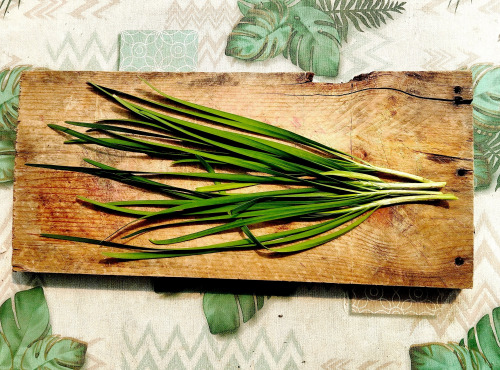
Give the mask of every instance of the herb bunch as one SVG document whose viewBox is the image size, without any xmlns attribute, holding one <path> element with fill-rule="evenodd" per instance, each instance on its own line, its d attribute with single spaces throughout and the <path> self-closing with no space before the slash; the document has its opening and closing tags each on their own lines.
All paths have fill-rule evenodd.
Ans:
<svg viewBox="0 0 500 370">
<path fill-rule="evenodd" d="M 175 257 L 242 249 L 260 249 L 283 255 L 299 252 L 319 246 L 343 235 L 358 226 L 380 207 L 413 202 L 457 199 L 454 195 L 442 193 L 439 189 L 445 186 L 445 182 L 435 182 L 416 175 L 373 165 L 363 160 L 290 131 L 263 122 L 199 105 L 167 95 L 148 82 L 143 81 L 161 96 L 161 101 L 135 96 L 92 83 L 89 84 L 131 113 L 133 118 L 112 118 L 91 123 L 81 122 L 66 122 L 69 126 L 87 128 L 87 133 L 56 124 L 48 124 L 53 129 L 74 137 L 65 144 L 92 144 L 121 151 L 138 153 L 173 160 L 173 164 L 191 164 L 203 168 L 202 172 L 154 172 L 120 169 L 89 159 L 83 160 L 92 167 L 78 167 L 47 164 L 27 164 L 36 167 L 84 173 L 116 181 L 161 194 L 161 198 L 154 200 L 130 200 L 106 202 L 80 197 L 82 201 L 107 211 L 133 217 L 132 223 L 143 222 L 146 226 L 126 235 L 122 239 L 164 228 L 193 224 L 213 225 L 202 230 L 167 239 L 150 239 L 151 246 L 138 246 L 68 235 L 41 234 L 45 237 L 95 244 L 129 250 L 125 252 L 104 252 L 106 256 L 126 260 Z M 186 248 L 172 247 L 173 245 L 239 228 L 245 237 L 233 241 Z M 270 222 L 288 223 L 292 221 L 308 221 L 307 226 L 255 236 L 250 227 Z M 158 178 L 188 178 L 214 181 L 214 185 L 199 187 L 195 190 L 173 186 L 154 180 Z M 235 170 L 229 173 L 216 172 L 218 166 Z M 280 185 L 280 190 L 261 189 L 267 185 Z M 243 193 L 232 190 L 252 188 L 252 192 Z M 173 111 L 186 119 L 170 115 Z"/>
</svg>

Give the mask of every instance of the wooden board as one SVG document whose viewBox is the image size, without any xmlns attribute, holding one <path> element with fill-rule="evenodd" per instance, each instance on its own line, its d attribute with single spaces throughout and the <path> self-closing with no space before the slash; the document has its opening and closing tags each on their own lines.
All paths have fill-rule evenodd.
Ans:
<svg viewBox="0 0 500 370">
<path fill-rule="evenodd" d="M 169 94 L 206 105 L 258 119 L 289 129 L 379 165 L 417 174 L 438 181 L 448 181 L 446 191 L 459 196 L 457 201 L 428 204 L 411 204 L 380 209 L 366 222 L 350 233 L 330 243 L 300 254 L 279 258 L 265 257 L 253 250 L 168 259 L 114 263 L 101 255 L 105 247 L 40 238 L 39 233 L 59 233 L 103 239 L 131 219 L 107 214 L 76 201 L 75 196 L 80 195 L 103 201 L 159 197 L 153 194 L 143 194 L 127 186 L 85 175 L 27 167 L 25 163 L 47 163 L 79 166 L 83 157 L 92 158 L 119 168 L 168 170 L 165 160 L 147 159 L 142 155 L 128 155 L 91 146 L 61 145 L 67 137 L 48 128 L 47 123 L 63 124 L 64 120 L 85 121 L 121 116 L 123 111 L 85 85 L 89 80 L 128 92 L 150 94 L 149 89 L 131 73 L 103 72 L 64 72 L 34 71 L 22 75 L 14 191 L 13 269 L 17 271 L 114 275 L 158 276 L 293 281 L 459 288 L 470 288 L 472 284 L 473 262 L 473 168 L 471 92 L 471 75 L 467 72 L 380 72 L 363 75 L 343 84 L 313 83 L 311 74 L 197 73 L 146 73 L 140 74 Z M 187 230 L 179 228 L 165 231 L 154 236 L 177 236 Z M 229 233 L 212 238 L 211 242 L 234 239 L 239 233 Z M 183 186 L 195 188 L 194 181 L 182 181 Z M 138 237 L 133 244 L 148 243 L 145 238 Z M 271 231 L 274 226 L 266 226 L 255 233 Z"/>
</svg>

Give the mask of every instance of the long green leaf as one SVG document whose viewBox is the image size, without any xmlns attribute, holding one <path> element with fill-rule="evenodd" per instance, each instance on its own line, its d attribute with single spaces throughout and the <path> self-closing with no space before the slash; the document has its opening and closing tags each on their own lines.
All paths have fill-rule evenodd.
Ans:
<svg viewBox="0 0 500 370">
<path fill-rule="evenodd" d="M 375 209 L 373 209 L 357 220 L 353 222 L 347 226 L 330 234 L 285 247 L 271 249 L 272 252 L 277 253 L 295 253 L 303 251 L 319 246 L 337 238 L 347 233 L 353 229 L 358 226 L 371 216 Z M 358 213 L 348 214 L 343 218 L 337 221 L 339 226 L 359 216 L 360 212 L 356 212 Z"/>
<path fill-rule="evenodd" d="M 212 122 L 226 126 L 237 128 L 245 131 L 264 135 L 272 138 L 285 140 L 290 142 L 303 144 L 330 154 L 334 154 L 339 156 L 346 160 L 353 160 L 354 157 L 348 154 L 329 147 L 325 145 L 288 130 L 277 127 L 260 121 L 208 107 L 183 100 L 166 94 L 144 79 L 140 79 L 167 100 L 193 110 L 180 109 L 174 106 L 160 103 L 156 101 L 141 98 L 99 85 L 89 82 L 93 86 L 111 97 L 115 94 L 118 94 L 131 97 L 138 100 L 159 106 L 170 110 L 174 110 L 188 115 L 194 117 L 207 119 Z"/>
<path fill-rule="evenodd" d="M 26 163 L 27 166 L 50 169 L 57 170 L 78 172 L 110 179 L 135 186 L 139 188 L 150 190 L 162 193 L 166 193 L 172 196 L 191 199 L 196 198 L 207 198 L 212 196 L 206 193 L 192 191 L 187 189 L 175 187 L 155 181 L 139 176 L 133 175 L 110 167 L 111 171 L 104 169 L 99 169 L 84 167 L 68 166 L 64 166 L 45 164 L 38 164 Z"/>
<path fill-rule="evenodd" d="M 271 157 L 263 154 L 262 151 L 275 155 L 285 157 L 292 154 L 297 158 L 303 159 L 310 158 L 309 163 L 313 163 L 316 165 L 319 163 L 331 168 L 331 162 L 324 158 L 313 154 L 309 152 L 273 142 L 236 133 L 221 130 L 181 120 L 152 111 L 125 101 L 117 97 L 117 101 L 127 108 L 135 112 L 159 121 L 173 129 L 185 135 L 188 135 L 196 139 L 237 154 L 259 159 L 267 159 L 262 163 L 271 164 L 278 168 L 287 168 L 292 166 L 291 170 L 300 172 L 303 171 L 315 173 L 310 168 L 281 160 L 276 157 Z M 237 146 L 225 144 L 221 142 L 211 139 L 204 135 L 197 134 L 180 127 L 173 125 L 175 124 L 183 126 L 217 138 L 222 138 L 228 140 L 232 143 L 242 144 L 247 148 L 243 149 Z M 261 151 L 256 151 L 249 148 L 255 148 Z"/>
<path fill-rule="evenodd" d="M 298 210 L 289 211 L 287 210 L 268 211 L 263 215 L 241 219 L 200 231 L 174 238 L 163 240 L 149 240 L 155 244 L 162 245 L 178 243 L 210 235 L 224 231 L 229 230 L 243 226 L 272 221 L 286 219 L 316 212 L 331 208 L 331 205 L 327 204 L 320 204 L 318 205 L 310 206 L 306 208 L 305 207 Z"/>
</svg>

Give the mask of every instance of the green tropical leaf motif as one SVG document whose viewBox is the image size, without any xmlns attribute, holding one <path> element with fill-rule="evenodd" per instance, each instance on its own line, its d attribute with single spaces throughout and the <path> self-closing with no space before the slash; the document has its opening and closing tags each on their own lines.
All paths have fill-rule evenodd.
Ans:
<svg viewBox="0 0 500 370">
<path fill-rule="evenodd" d="M 281 54 L 286 46 L 287 41 L 291 31 L 290 25 L 285 24 L 288 17 L 288 7 L 280 1 L 273 0 L 271 1 L 263 2 L 253 8 L 249 8 L 244 16 L 229 35 L 225 52 L 226 55 L 245 60 L 254 61 L 259 61 L 269 59 Z"/>
<path fill-rule="evenodd" d="M 20 369 L 77 369 L 82 367 L 85 361 L 85 356 L 87 347 L 86 344 L 71 338 L 64 338 L 57 335 L 52 335 L 44 338 L 34 343 L 24 354 L 21 363 Z"/>
<path fill-rule="evenodd" d="M 14 306 L 10 298 L 0 306 L 0 322 L 1 326 L 0 339 L 0 369 L 79 369 L 83 366 L 86 349 L 86 344 L 69 338 L 63 338 L 51 335 L 51 327 L 49 321 L 49 312 L 42 287 L 36 287 L 29 290 L 19 292 L 14 295 Z"/>
<path fill-rule="evenodd" d="M 11 369 L 13 366 L 13 358 L 11 350 L 6 338 L 4 334 L 0 332 L 0 369 Z"/>
<path fill-rule="evenodd" d="M 250 294 L 241 294 L 237 295 L 228 293 L 216 293 L 206 292 L 203 298 L 203 310 L 209 326 L 211 334 L 218 334 L 232 332 L 236 331 L 240 325 L 241 320 L 244 324 L 253 317 L 264 305 L 264 296 L 258 296 Z"/>
<path fill-rule="evenodd" d="M 321 10 L 311 7 L 298 5 L 289 9 L 289 21 L 292 26 L 292 32 L 289 38 L 288 43 L 284 51 L 284 56 L 292 61 L 291 62 L 306 71 L 311 71 L 320 76 L 335 77 L 338 73 L 340 54 L 339 48 L 340 40 L 337 29 L 331 18 Z"/>
<path fill-rule="evenodd" d="M 51 330 L 49 322 L 49 313 L 48 308 L 43 291 L 41 287 L 37 287 L 29 290 L 16 293 L 14 297 L 15 311 L 13 310 L 12 301 L 9 297 L 0 307 L 0 321 L 3 334 L 6 340 L 13 358 L 13 368 L 19 369 L 22 356 L 30 345 L 50 334 Z"/>
<path fill-rule="evenodd" d="M 31 67 L 28 66 L 20 66 L 10 69 L 5 69 L 0 71 L 0 182 L 12 181 L 13 176 L 16 124 L 17 126 L 20 81 L 21 73 Z"/>
<path fill-rule="evenodd" d="M 494 174 L 500 169 L 500 67 L 489 64 L 479 64 L 471 67 L 473 79 L 473 100 L 472 104 L 473 108 L 474 136 L 474 162 L 475 190 L 481 190 L 486 189 L 490 187 Z M 500 185 L 500 176 L 497 180 L 497 190 Z"/>
<path fill-rule="evenodd" d="M 450 370 L 479 369 L 491 369 L 486 360 L 481 356 L 479 352 L 465 348 L 457 343 L 449 343 L 445 344 L 439 343 L 430 343 L 423 345 L 415 346 L 410 349 L 411 367 L 413 370 L 446 369 Z"/>
<path fill-rule="evenodd" d="M 0 155 L 0 183 L 5 183 L 10 182 L 13 180 L 14 172 L 13 168 L 14 168 L 15 157 L 12 153 L 12 155 Z"/>
<path fill-rule="evenodd" d="M 474 137 L 474 172 L 475 190 L 479 191 L 489 188 L 493 179 L 493 175 L 497 172 L 500 167 L 500 132 L 490 136 L 481 130 L 475 130 Z M 496 190 L 500 187 L 500 178 L 498 176 Z"/>
<path fill-rule="evenodd" d="M 467 338 L 462 339 L 460 343 L 431 343 L 412 346 L 409 351 L 412 367 L 412 369 L 420 370 L 427 369 L 496 369 L 500 368 L 500 347 L 496 339 L 500 334 L 500 307 L 496 307 L 490 315 L 484 315 L 475 326 L 468 331 Z"/>
<path fill-rule="evenodd" d="M 474 144 L 474 184 L 475 190 L 481 190 L 489 188 L 492 180 L 492 175 L 489 163 L 486 158 L 485 149 L 481 146 L 475 143 Z"/>
<path fill-rule="evenodd" d="M 19 90 L 20 86 L 19 83 L 22 72 L 30 68 L 29 66 L 18 66 L 11 69 L 5 69 L 0 72 L 0 130 L 15 130 L 17 122 L 17 112 L 19 100 Z"/>
<path fill-rule="evenodd" d="M 386 23 L 388 19 L 393 20 L 393 13 L 401 13 L 405 10 L 403 6 L 407 3 L 389 0 L 318 0 L 319 7 L 333 19 L 340 37 L 346 42 L 349 29 L 349 24 L 352 24 L 358 31 L 363 32 L 363 28 L 377 28 Z"/>
</svg>

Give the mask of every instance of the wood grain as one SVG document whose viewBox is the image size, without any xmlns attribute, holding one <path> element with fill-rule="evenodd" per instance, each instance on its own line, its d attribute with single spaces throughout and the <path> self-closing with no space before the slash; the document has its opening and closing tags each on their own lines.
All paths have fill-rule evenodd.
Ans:
<svg viewBox="0 0 500 370">
<path fill-rule="evenodd" d="M 14 191 L 13 269 L 17 271 L 119 275 L 160 276 L 316 282 L 458 288 L 470 288 L 472 284 L 473 262 L 473 155 L 472 145 L 471 78 L 469 72 L 381 72 L 363 75 L 343 84 L 314 83 L 310 74 L 145 73 L 141 75 L 171 95 L 209 106 L 258 119 L 299 133 L 382 166 L 413 173 L 438 181 L 447 181 L 446 191 L 458 196 L 460 200 L 440 203 L 403 205 L 378 210 L 369 220 L 350 233 L 332 242 L 306 252 L 282 258 L 268 258 L 255 251 L 230 252 L 182 258 L 127 262 L 115 262 L 102 257 L 104 247 L 40 238 L 39 233 L 59 233 L 103 239 L 131 219 L 107 214 L 74 200 L 79 195 L 103 201 L 159 197 L 154 194 L 142 193 L 128 186 L 85 175 L 27 167 L 24 163 L 47 163 L 81 166 L 84 156 L 121 168 L 141 169 L 148 168 L 167 170 L 168 164 L 163 160 L 149 159 L 142 155 L 128 155 L 91 146 L 61 145 L 66 137 L 48 128 L 47 123 L 64 124 L 65 120 L 85 121 L 122 116 L 126 113 L 88 87 L 86 82 L 91 81 L 132 93 L 152 95 L 135 73 L 101 72 L 64 72 L 32 71 L 22 75 Z M 181 235 L 187 228 L 173 228 L 159 232 L 155 237 Z M 256 230 L 256 234 L 282 227 L 298 227 L 297 222 L 282 226 L 266 225 Z M 225 241 L 239 237 L 239 233 L 226 233 L 208 241 Z M 172 183 L 194 188 L 195 182 L 177 180 Z M 148 243 L 144 236 L 133 240 L 134 244 Z M 202 243 L 198 239 L 189 245 Z"/>
</svg>

